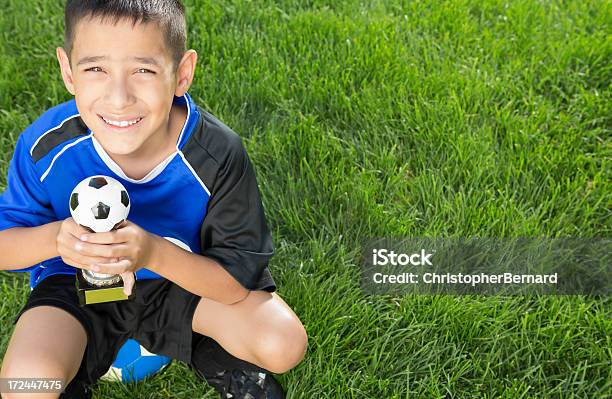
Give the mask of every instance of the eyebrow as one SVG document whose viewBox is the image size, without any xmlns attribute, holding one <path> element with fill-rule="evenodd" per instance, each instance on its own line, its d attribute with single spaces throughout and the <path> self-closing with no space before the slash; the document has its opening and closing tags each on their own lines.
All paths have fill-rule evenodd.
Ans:
<svg viewBox="0 0 612 399">
<path fill-rule="evenodd" d="M 93 63 L 106 60 L 109 58 L 106 56 L 88 56 L 82 58 L 77 62 L 77 66 L 89 63 Z M 156 59 L 152 57 L 137 57 L 133 56 L 135 57 L 130 57 L 130 60 L 133 60 L 143 64 L 151 65 L 159 67 L 160 65 Z"/>
</svg>

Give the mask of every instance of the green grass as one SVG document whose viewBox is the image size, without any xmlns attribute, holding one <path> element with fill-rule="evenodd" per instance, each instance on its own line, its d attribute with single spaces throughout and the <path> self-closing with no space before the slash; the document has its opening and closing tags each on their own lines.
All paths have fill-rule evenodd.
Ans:
<svg viewBox="0 0 612 399">
<path fill-rule="evenodd" d="M 612 40 L 609 32 L 612 12 L 609 1 L 454 1 L 450 2 L 372 1 L 245 1 L 217 2 L 188 0 L 190 44 L 201 56 L 191 93 L 197 101 L 242 135 L 255 167 L 277 253 L 270 265 L 280 293 L 304 323 L 310 338 L 306 359 L 292 371 L 279 377 L 293 398 L 612 398 L 612 308 L 610 299 L 586 297 L 367 296 L 359 288 L 359 253 L 363 241 L 380 236 L 611 237 Z M 60 1 L 4 0 L 0 21 L 0 186 L 4 187 L 8 162 L 18 134 L 46 108 L 70 98 L 61 82 L 53 49 L 61 43 L 62 11 Z M 176 362 L 163 374 L 130 388 L 102 381 L 96 385 L 95 398 L 213 398 L 218 396 L 181 363 Z M 26 276 L 5 273 L 1 275 L 0 354 L 5 352 L 12 329 L 12 319 L 28 296 Z"/>
</svg>

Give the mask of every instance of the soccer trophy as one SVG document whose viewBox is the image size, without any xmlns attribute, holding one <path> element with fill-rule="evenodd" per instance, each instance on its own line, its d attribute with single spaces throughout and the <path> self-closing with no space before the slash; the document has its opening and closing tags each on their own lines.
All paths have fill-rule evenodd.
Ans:
<svg viewBox="0 0 612 399">
<path fill-rule="evenodd" d="M 119 181 L 110 177 L 98 175 L 86 178 L 77 185 L 70 196 L 70 211 L 75 222 L 91 232 L 107 232 L 118 228 L 127 218 L 130 208 L 130 201 L 127 191 Z M 123 291 L 123 282 L 121 276 L 94 272 L 83 269 L 77 272 L 76 285 L 80 306 L 99 303 L 132 299 L 135 295 L 135 285 L 128 297 Z"/>
</svg>

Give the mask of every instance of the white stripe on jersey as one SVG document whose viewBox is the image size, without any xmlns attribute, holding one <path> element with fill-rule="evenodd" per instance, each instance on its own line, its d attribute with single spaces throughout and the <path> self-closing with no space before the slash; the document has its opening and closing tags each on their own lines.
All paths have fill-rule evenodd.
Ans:
<svg viewBox="0 0 612 399">
<path fill-rule="evenodd" d="M 80 116 L 80 113 L 70 116 L 65 119 L 58 125 L 49 129 L 39 137 L 38 138 L 32 146 L 30 150 L 30 155 L 33 155 L 33 151 L 34 149 L 42 138 L 50 132 L 59 128 L 66 122 L 69 120 Z"/>
<path fill-rule="evenodd" d="M 187 166 L 193 175 L 203 188 L 209 196 L 210 198 L 211 194 L 207 187 L 202 181 L 198 175 L 186 159 L 182 151 L 178 151 L 178 152 L 186 166 Z"/>
<path fill-rule="evenodd" d="M 55 162 L 59 156 L 63 153 L 69 148 L 91 137 L 93 133 L 88 134 L 90 135 L 85 136 L 62 148 L 62 149 L 59 153 L 55 155 L 50 165 L 40 179 L 40 182 L 43 182 L 46 177 L 49 173 Z"/>
</svg>

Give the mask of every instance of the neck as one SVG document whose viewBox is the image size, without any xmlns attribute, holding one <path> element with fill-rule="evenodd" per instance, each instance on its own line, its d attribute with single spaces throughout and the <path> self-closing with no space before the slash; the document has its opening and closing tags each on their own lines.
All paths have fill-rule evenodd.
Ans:
<svg viewBox="0 0 612 399">
<path fill-rule="evenodd" d="M 187 114 L 184 106 L 180 105 L 173 105 L 171 111 L 165 131 L 169 134 L 159 135 L 151 138 L 152 141 L 144 148 L 127 156 L 108 154 L 111 158 L 123 171 L 129 178 L 139 180 L 143 178 L 168 157 L 176 151 L 176 144 L 181 131 L 186 119 Z"/>
</svg>

